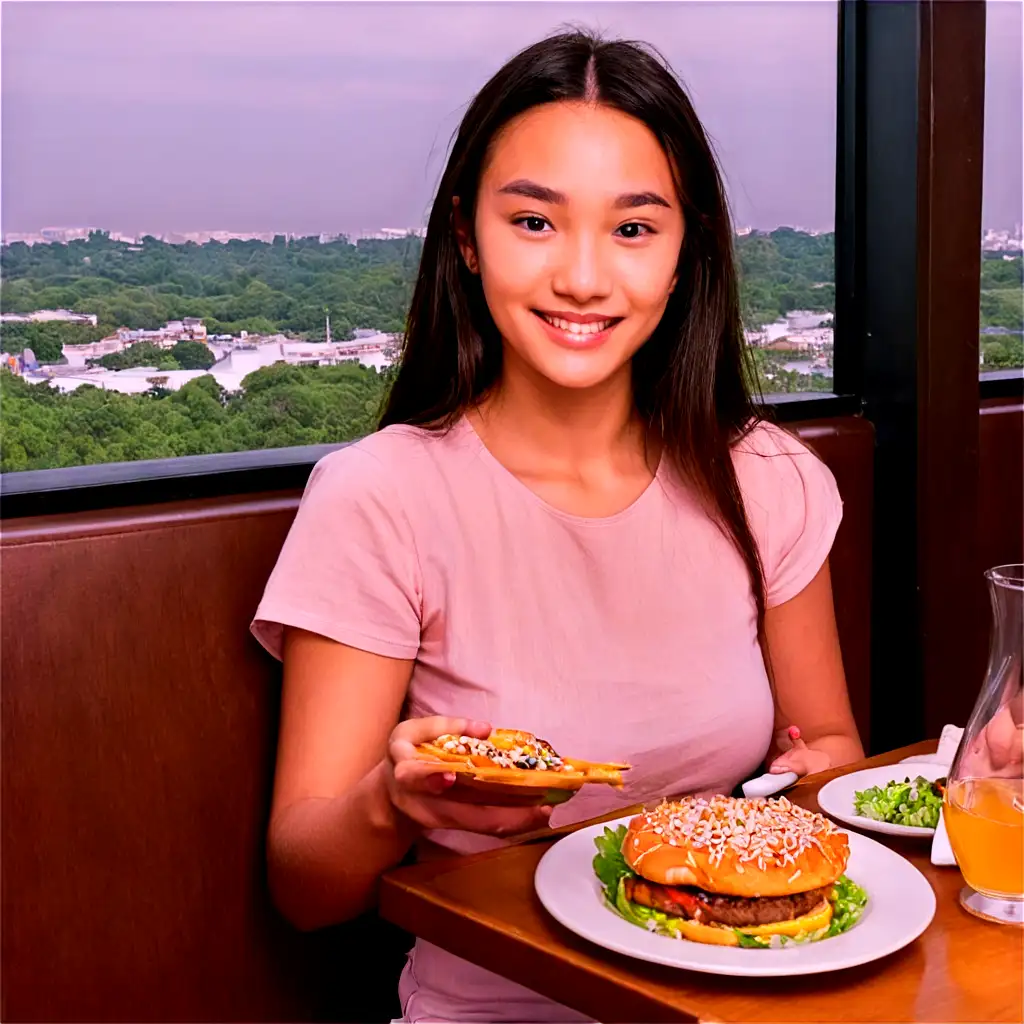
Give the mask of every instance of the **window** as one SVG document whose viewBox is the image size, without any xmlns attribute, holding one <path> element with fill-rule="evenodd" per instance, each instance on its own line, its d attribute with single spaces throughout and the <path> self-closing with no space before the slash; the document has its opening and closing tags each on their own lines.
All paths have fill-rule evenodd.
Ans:
<svg viewBox="0 0 1024 1024">
<path fill-rule="evenodd" d="M 1022 275 L 1022 207 L 1024 156 L 1022 152 L 1022 122 L 1024 118 L 1021 89 L 1022 75 L 1022 5 L 998 0 L 990 0 L 986 5 L 986 63 L 984 133 L 983 223 L 980 316 L 980 371 L 985 376 L 1024 367 L 1024 279 Z"/>
<path fill-rule="evenodd" d="M 420 250 L 420 231 L 451 133 L 469 97 L 512 51 L 571 21 L 656 43 L 683 78 L 720 154 L 735 217 L 746 333 L 765 392 L 831 391 L 837 40 L 837 4 L 373 4 L 7 4 L 3 11 L 5 171 L 2 307 L 3 472 L 345 441 L 371 431 L 396 350 Z"/>
</svg>

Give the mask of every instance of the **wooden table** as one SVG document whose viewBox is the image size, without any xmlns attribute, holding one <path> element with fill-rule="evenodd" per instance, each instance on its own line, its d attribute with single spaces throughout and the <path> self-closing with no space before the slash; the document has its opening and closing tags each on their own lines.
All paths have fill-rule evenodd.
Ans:
<svg viewBox="0 0 1024 1024">
<path fill-rule="evenodd" d="M 937 913 L 926 933 L 905 949 L 875 962 L 826 975 L 768 979 L 722 977 L 669 968 L 613 953 L 576 936 L 549 917 L 534 893 L 534 869 L 552 840 L 526 842 L 478 855 L 427 862 L 395 870 L 383 878 L 380 901 L 381 915 L 403 928 L 466 959 L 602 1021 L 888 1021 L 1024 1021 L 1022 985 L 1024 930 L 982 922 L 960 909 L 956 896 L 963 883 L 958 868 L 931 866 L 928 843 L 869 833 L 907 858 L 926 876 L 937 896 Z M 817 811 L 816 793 L 827 780 L 858 768 L 895 763 L 908 755 L 935 752 L 935 741 L 927 741 L 800 781 L 788 794 L 794 802 Z M 557 835 L 591 823 L 586 822 L 557 831 Z"/>
</svg>

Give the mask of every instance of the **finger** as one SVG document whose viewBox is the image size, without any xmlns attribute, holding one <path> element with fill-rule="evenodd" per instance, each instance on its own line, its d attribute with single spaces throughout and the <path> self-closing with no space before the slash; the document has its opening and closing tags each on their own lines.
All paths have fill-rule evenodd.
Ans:
<svg viewBox="0 0 1024 1024">
<path fill-rule="evenodd" d="M 543 827 L 549 823 L 553 808 L 545 806 L 526 808 L 516 808 L 485 805 L 471 805 L 440 798 L 433 802 L 433 810 L 439 821 L 439 827 L 497 836 L 509 836 Z"/>
<path fill-rule="evenodd" d="M 393 761 L 417 756 L 415 747 L 420 744 L 430 742 L 443 735 L 470 736 L 477 738 L 486 738 L 492 730 L 489 723 L 471 719 L 440 716 L 429 717 L 409 719 L 399 724 L 392 733 L 389 751 Z"/>
<path fill-rule="evenodd" d="M 393 769 L 394 779 L 402 788 L 417 792 L 439 793 L 455 784 L 456 776 L 445 762 L 421 759 L 414 757 L 396 762 Z"/>
<path fill-rule="evenodd" d="M 446 795 L 447 799 L 460 802 L 486 806 L 517 807 L 534 807 L 558 803 L 546 799 L 546 794 L 533 790 L 525 790 L 521 793 L 510 790 L 496 793 L 482 793 L 480 790 L 461 785 L 458 780 Z M 570 798 L 576 794 L 570 793 Z"/>
<path fill-rule="evenodd" d="M 806 745 L 801 736 L 800 728 L 794 725 L 789 727 L 787 734 L 792 744 L 793 749 L 807 749 Z"/>
<path fill-rule="evenodd" d="M 782 774 L 788 772 L 794 772 L 801 776 L 808 773 L 807 756 L 806 748 L 801 750 L 793 749 L 777 757 L 769 767 L 769 774 Z"/>
<path fill-rule="evenodd" d="M 1024 731 L 1016 725 L 1010 715 L 1000 712 L 990 721 L 983 734 L 989 748 L 989 754 L 995 768 L 999 768 L 1022 761 L 1022 740 L 1024 740 Z"/>
</svg>

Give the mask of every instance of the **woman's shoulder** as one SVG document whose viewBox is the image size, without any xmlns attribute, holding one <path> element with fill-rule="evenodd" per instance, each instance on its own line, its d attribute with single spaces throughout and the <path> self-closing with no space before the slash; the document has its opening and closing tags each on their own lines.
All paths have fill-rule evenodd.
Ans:
<svg viewBox="0 0 1024 1024">
<path fill-rule="evenodd" d="M 775 424 L 762 420 L 752 425 L 733 445 L 733 460 L 741 487 L 758 492 L 766 490 L 786 489 L 801 482 L 819 478 L 827 482 L 832 482 L 832 474 L 816 453 L 792 433 Z"/>
<path fill-rule="evenodd" d="M 742 436 L 734 443 L 733 448 L 736 457 L 741 460 L 747 457 L 765 458 L 782 455 L 787 456 L 802 456 L 807 455 L 817 458 L 808 446 L 792 433 L 780 426 L 767 420 L 759 420 L 749 425 Z"/>
<path fill-rule="evenodd" d="M 752 531 L 758 544 L 764 566 L 769 608 L 790 599 L 807 585 L 827 557 L 842 516 L 842 500 L 832 473 L 826 464 L 799 438 L 775 424 L 759 421 L 733 447 L 734 463 Z"/>
<path fill-rule="evenodd" d="M 403 424 L 388 426 L 334 451 L 319 460 L 313 470 L 307 490 L 313 486 L 330 490 L 344 489 L 351 495 L 371 491 L 403 496 L 407 493 L 420 494 L 449 477 L 458 478 L 461 470 L 473 453 L 461 423 L 447 430 L 435 430 Z"/>
</svg>

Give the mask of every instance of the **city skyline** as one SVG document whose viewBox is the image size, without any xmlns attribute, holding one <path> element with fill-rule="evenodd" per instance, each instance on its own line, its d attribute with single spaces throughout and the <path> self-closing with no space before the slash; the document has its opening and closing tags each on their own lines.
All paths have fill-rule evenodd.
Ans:
<svg viewBox="0 0 1024 1024">
<path fill-rule="evenodd" d="M 403 228 L 385 227 L 363 231 L 334 233 L 325 231 L 293 232 L 282 230 L 244 230 L 233 231 L 216 228 L 188 231 L 160 228 L 132 233 L 120 232 L 101 225 L 46 225 L 34 231 L 2 231 L 3 242 L 26 240 L 27 235 L 40 244 L 52 241 L 64 242 L 79 238 L 84 239 L 94 230 L 106 234 L 113 240 L 136 243 L 148 236 L 174 245 L 190 241 L 202 244 L 207 241 L 224 241 L 230 238 L 259 240 L 269 243 L 279 236 L 291 239 L 318 237 L 324 243 L 336 241 L 344 237 L 351 241 L 371 238 L 384 240 L 401 238 L 410 235 L 425 237 L 425 227 L 410 226 Z M 775 226 L 754 227 L 746 225 L 734 225 L 736 234 L 743 235 L 755 231 L 763 233 L 788 228 L 798 232 L 813 235 L 833 233 L 834 227 L 817 230 L 790 224 L 780 224 Z M 982 225 L 983 244 L 994 234 L 1008 235 L 1014 241 L 1020 241 L 1024 225 L 1018 223 L 1010 225 Z M 67 238 L 51 237 L 57 234 L 67 234 Z"/>
<path fill-rule="evenodd" d="M 43 226 L 97 226 L 112 232 L 279 231 L 302 235 L 347 234 L 423 224 L 451 134 L 470 98 L 502 61 L 522 46 L 569 22 L 656 42 L 683 80 L 720 156 L 737 225 L 832 230 L 834 221 L 836 2 L 569 4 L 393 4 L 221 3 L 17 3 L 2 7 L 3 196 L 0 217 L 5 234 L 38 232 Z M 984 226 L 1002 231 L 1021 222 L 1021 5 L 989 1 Z"/>
</svg>

